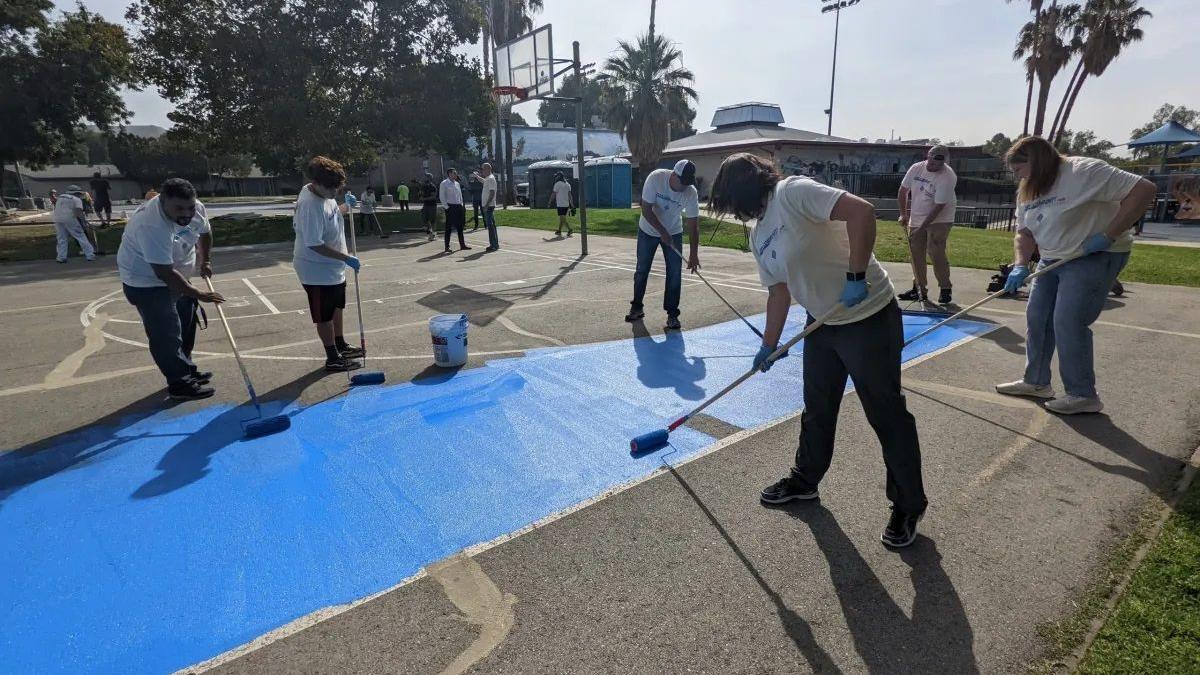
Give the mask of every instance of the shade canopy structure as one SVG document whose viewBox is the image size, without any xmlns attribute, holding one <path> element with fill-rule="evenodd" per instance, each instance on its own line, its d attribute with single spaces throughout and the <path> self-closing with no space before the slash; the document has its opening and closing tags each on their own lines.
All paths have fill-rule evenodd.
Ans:
<svg viewBox="0 0 1200 675">
<path fill-rule="evenodd" d="M 1164 170 L 1170 146 L 1174 144 L 1200 142 L 1200 133 L 1188 129 L 1172 119 L 1162 126 L 1146 135 L 1131 141 L 1126 145 L 1130 147 L 1143 147 L 1161 145 L 1162 149 L 1160 164 L 1160 173 Z"/>
<path fill-rule="evenodd" d="M 1181 159 L 1200 158 L 1200 145 L 1196 145 L 1174 157 L 1177 159 Z"/>
</svg>

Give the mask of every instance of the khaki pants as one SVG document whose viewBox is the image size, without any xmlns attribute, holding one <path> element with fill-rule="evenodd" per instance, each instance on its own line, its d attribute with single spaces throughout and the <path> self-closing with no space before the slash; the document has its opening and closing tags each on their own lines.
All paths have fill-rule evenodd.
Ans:
<svg viewBox="0 0 1200 675">
<path fill-rule="evenodd" d="M 909 247 L 913 262 L 916 286 L 927 289 L 927 257 L 932 260 L 935 276 L 941 289 L 951 289 L 950 268 L 946 250 L 952 223 L 933 223 L 923 227 L 909 227 Z"/>
</svg>

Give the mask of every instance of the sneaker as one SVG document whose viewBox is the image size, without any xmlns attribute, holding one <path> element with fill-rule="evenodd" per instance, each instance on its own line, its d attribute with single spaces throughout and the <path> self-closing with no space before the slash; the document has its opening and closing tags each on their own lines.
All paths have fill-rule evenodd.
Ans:
<svg viewBox="0 0 1200 675">
<path fill-rule="evenodd" d="M 64 259 L 56 259 L 56 263 L 61 264 L 66 264 L 68 261 Z"/>
<path fill-rule="evenodd" d="M 893 505 L 888 523 L 881 536 L 881 541 L 884 545 L 894 548 L 902 548 L 911 545 L 917 536 L 917 524 L 923 516 L 923 512 L 911 515 L 905 513 Z"/>
<path fill-rule="evenodd" d="M 189 379 L 194 382 L 202 385 L 207 384 L 211 381 L 213 374 L 211 371 L 195 371 L 189 375 Z"/>
<path fill-rule="evenodd" d="M 168 392 L 170 399 L 178 401 L 183 401 L 205 399 L 214 395 L 215 389 L 204 386 L 190 379 L 186 379 L 169 386 Z"/>
<path fill-rule="evenodd" d="M 625 321 L 630 323 L 638 321 L 644 318 L 645 314 L 643 310 L 639 308 L 640 309 L 631 309 L 629 313 L 625 317 Z"/>
<path fill-rule="evenodd" d="M 358 369 L 363 366 L 360 362 L 343 357 L 333 360 L 327 360 L 324 367 L 326 371 L 333 372 L 344 372 Z"/>
<path fill-rule="evenodd" d="M 500 249 L 498 248 L 500 247 L 494 247 L 490 246 L 485 248 L 485 252 L 494 252 Z"/>
<path fill-rule="evenodd" d="M 1021 379 L 1017 381 L 995 385 L 995 389 L 998 393 L 1013 396 L 1025 396 L 1044 399 L 1052 399 L 1056 395 L 1051 385 L 1035 385 L 1027 383 Z"/>
<path fill-rule="evenodd" d="M 567 235 L 565 236 L 571 237 L 573 233 L 573 229 L 569 227 L 568 226 Z"/>
<path fill-rule="evenodd" d="M 342 357 L 350 359 L 355 358 L 361 358 L 365 355 L 365 351 L 360 347 L 352 346 L 348 345 L 337 347 L 338 351 Z"/>
<path fill-rule="evenodd" d="M 914 284 L 910 290 L 900 294 L 898 294 L 897 299 L 910 302 L 919 300 L 923 302 L 928 301 L 927 290 L 924 288 L 919 288 Z"/>
<path fill-rule="evenodd" d="M 1116 280 L 1113 285 L 1111 289 L 1111 294 L 1115 297 L 1122 297 L 1125 291 L 1123 284 L 1118 280 Z"/>
<path fill-rule="evenodd" d="M 819 498 L 818 490 L 802 487 L 797 479 L 789 471 L 789 475 L 761 491 L 760 500 L 767 504 L 781 504 L 796 500 L 815 500 Z"/>
<path fill-rule="evenodd" d="M 679 320 L 677 316 L 668 317 L 667 321 L 664 327 L 665 330 L 681 330 L 681 325 Z"/>
<path fill-rule="evenodd" d="M 460 249 L 461 251 L 472 250 L 472 247 L 467 246 L 463 245 L 465 246 L 461 246 Z"/>
<path fill-rule="evenodd" d="M 943 305 L 948 304 L 952 302 L 952 288 L 941 288 L 939 292 L 938 303 Z"/>
<path fill-rule="evenodd" d="M 85 261 L 90 262 L 96 261 L 94 256 L 91 257 L 85 257 Z"/>
<path fill-rule="evenodd" d="M 1048 401 L 1044 405 L 1046 409 L 1058 414 L 1067 415 L 1090 413 L 1100 413 L 1103 409 L 1103 405 L 1099 398 L 1084 397 L 1067 394 L 1064 397 Z"/>
<path fill-rule="evenodd" d="M 446 249 L 445 247 L 444 253 L 453 253 L 452 249 L 448 247 Z"/>
</svg>

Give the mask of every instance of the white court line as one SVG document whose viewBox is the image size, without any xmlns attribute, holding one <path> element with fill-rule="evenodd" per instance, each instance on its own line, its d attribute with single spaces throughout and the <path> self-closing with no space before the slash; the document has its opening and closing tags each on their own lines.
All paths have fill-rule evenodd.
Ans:
<svg viewBox="0 0 1200 675">
<path fill-rule="evenodd" d="M 1200 339 L 1200 334 L 1166 330 L 1136 325 L 1100 320 L 1096 320 L 1094 324 L 1160 334 L 1197 339 Z M 1027 312 L 1023 311 L 1010 310 L 995 308 L 978 308 L 977 311 L 988 312 L 1010 315 L 1025 316 Z"/>
<path fill-rule="evenodd" d="M 241 278 L 244 283 L 251 291 L 264 305 L 273 314 L 279 314 L 280 310 L 247 278 Z"/>
<path fill-rule="evenodd" d="M 73 306 L 83 304 L 89 304 L 92 300 L 77 301 L 45 305 L 14 308 L 0 310 L 0 314 L 17 313 L 31 311 L 51 309 Z"/>
<path fill-rule="evenodd" d="M 563 518 L 711 454 L 776 426 L 792 421 L 803 413 L 801 409 L 749 429 L 745 429 L 718 440 L 709 446 L 675 464 L 666 464 L 644 476 L 618 485 L 565 509 L 548 515 L 515 531 L 466 548 L 453 554 L 473 557 L 529 533 L 545 527 Z M 312 612 L 251 641 L 197 664 L 181 669 L 177 673 L 200 673 L 223 664 L 346 612 L 383 595 L 397 590 L 427 576 L 427 570 L 441 561 L 433 561 L 416 573 L 381 591 L 345 604 L 322 608 Z M 901 369 L 905 370 L 983 336 L 995 328 L 978 335 L 972 335 L 902 364 Z"/>
</svg>

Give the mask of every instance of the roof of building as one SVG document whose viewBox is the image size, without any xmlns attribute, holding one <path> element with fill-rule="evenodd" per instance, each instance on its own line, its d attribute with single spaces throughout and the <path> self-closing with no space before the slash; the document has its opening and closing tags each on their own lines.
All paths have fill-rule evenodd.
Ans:
<svg viewBox="0 0 1200 675">
<path fill-rule="evenodd" d="M 746 102 L 718 108 L 714 113 L 711 125 L 717 128 L 735 125 L 746 124 L 782 125 L 785 121 L 780 108 L 777 104 L 755 102 Z"/>
<path fill-rule="evenodd" d="M 664 153 L 672 153 L 695 150 L 704 150 L 777 143 L 859 143 L 850 139 L 833 136 L 770 124 L 756 124 L 752 123 L 721 127 L 673 141 L 666 146 Z"/>
<path fill-rule="evenodd" d="M 116 166 L 111 164 L 84 165 L 76 164 L 63 164 L 59 165 L 50 165 L 40 169 L 31 169 L 22 165 L 21 170 L 22 176 L 35 180 L 57 180 L 90 179 L 96 171 L 100 172 L 103 177 L 111 179 L 120 179 L 124 177 Z M 13 171 L 13 165 L 6 165 L 5 170 Z"/>
</svg>

